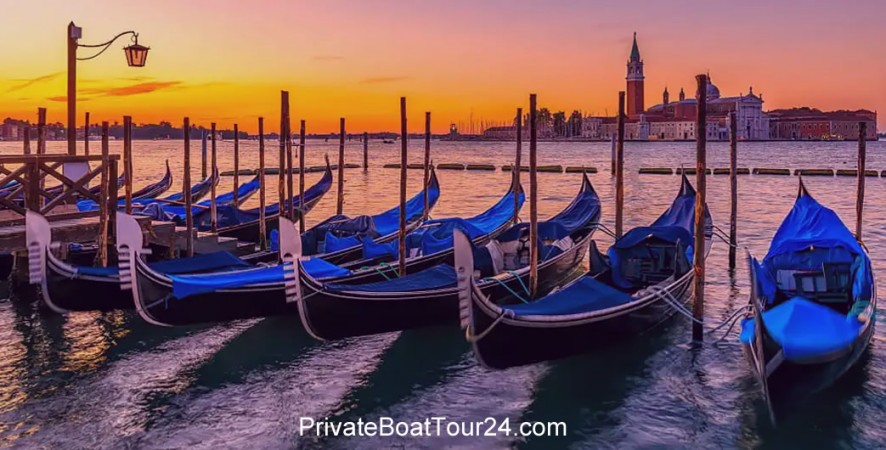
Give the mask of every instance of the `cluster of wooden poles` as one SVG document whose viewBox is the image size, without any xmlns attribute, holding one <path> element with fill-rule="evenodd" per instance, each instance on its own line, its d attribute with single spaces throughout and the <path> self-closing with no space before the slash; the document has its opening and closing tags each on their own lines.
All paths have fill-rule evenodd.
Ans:
<svg viewBox="0 0 886 450">
<path fill-rule="evenodd" d="M 293 142 L 288 91 L 281 91 L 281 114 L 279 148 L 279 173 L 278 184 L 280 215 L 298 222 L 300 233 L 306 231 L 303 211 L 294 205 Z M 695 249 L 704 249 L 706 189 L 706 132 L 706 97 L 702 94 L 698 99 L 696 123 L 696 162 Z M 624 231 L 624 171 L 625 91 L 620 91 L 618 98 L 617 136 L 614 142 L 612 171 L 616 180 L 615 209 L 615 238 L 620 238 Z M 399 197 L 399 272 L 404 276 L 406 251 L 406 191 L 408 140 L 406 97 L 400 98 L 401 151 Z M 735 269 L 737 242 L 737 130 L 735 113 L 729 113 L 730 145 L 730 221 L 728 237 L 729 270 Z M 530 94 L 529 129 L 529 195 L 530 243 L 537 240 L 537 175 L 536 94 Z M 187 233 L 186 254 L 191 257 L 194 252 L 194 226 L 190 188 L 190 120 L 186 116 L 183 121 L 184 135 L 184 165 L 182 185 Z M 704 332 L 701 323 L 704 313 L 705 253 L 697 250 L 694 254 L 693 314 L 697 320 L 693 326 L 693 340 L 702 341 Z M 856 236 L 861 240 L 865 181 L 866 149 L 865 145 L 866 123 L 859 122 L 856 221 Z M 259 199 L 260 247 L 266 248 L 266 219 L 264 118 L 258 117 L 259 149 Z M 125 209 L 128 214 L 132 211 L 132 175 L 131 116 L 124 116 L 124 137 Z M 336 214 L 342 214 L 344 202 L 344 176 L 345 118 L 340 118 Z M 304 198 L 305 148 L 305 120 L 300 120 L 298 148 L 299 174 L 299 198 Z M 430 174 L 431 112 L 425 112 L 424 185 L 428 185 Z M 516 110 L 516 158 L 514 167 L 521 167 L 523 116 L 521 107 Z M 530 291 L 533 296 L 537 289 L 538 254 L 536 246 L 530 246 Z M 234 123 L 234 190 L 235 202 L 239 183 L 239 127 Z M 45 108 L 39 108 L 37 153 L 45 153 Z M 216 187 L 213 182 L 210 195 L 211 231 L 217 231 Z M 217 171 L 216 123 L 211 123 L 211 166 Z M 102 123 L 102 157 L 108 156 L 108 121 Z M 102 202 L 102 235 L 107 236 L 108 202 Z M 363 168 L 368 166 L 368 134 L 363 133 Z M 708 80 L 704 73 L 696 77 L 699 92 L 705 92 Z M 24 132 L 24 153 L 30 154 L 30 132 Z M 425 190 L 424 218 L 429 212 L 427 191 Z M 515 181 L 519 186 L 520 170 L 513 170 Z M 85 151 L 88 156 L 89 146 L 87 130 Z M 202 171 L 207 176 L 205 156 Z M 515 209 L 520 204 L 515 195 Z"/>
</svg>

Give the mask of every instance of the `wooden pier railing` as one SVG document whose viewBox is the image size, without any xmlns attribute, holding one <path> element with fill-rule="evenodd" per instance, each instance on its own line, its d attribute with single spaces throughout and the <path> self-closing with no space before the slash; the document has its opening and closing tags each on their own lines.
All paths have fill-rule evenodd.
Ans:
<svg viewBox="0 0 886 450">
<path fill-rule="evenodd" d="M 106 146 L 100 155 L 35 154 L 0 156 L 0 186 L 11 186 L 0 193 L 0 246 L 7 251 L 17 250 L 23 245 L 25 213 L 29 210 L 38 212 L 52 223 L 64 224 L 60 230 L 73 242 L 95 240 L 99 241 L 99 255 L 103 264 L 107 261 L 106 251 L 115 216 L 118 193 L 117 178 L 119 155 L 108 155 Z M 80 200 L 91 200 L 102 206 L 98 211 L 79 212 L 73 205 Z M 89 184 L 98 177 L 100 181 L 100 187 L 90 189 Z M 96 223 L 99 231 L 96 240 Z M 48 183 L 56 186 L 46 187 Z"/>
</svg>

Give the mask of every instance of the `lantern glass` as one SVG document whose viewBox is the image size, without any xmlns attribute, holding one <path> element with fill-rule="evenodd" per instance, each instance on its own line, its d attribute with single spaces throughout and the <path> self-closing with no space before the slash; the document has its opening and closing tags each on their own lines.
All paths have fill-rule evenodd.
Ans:
<svg viewBox="0 0 886 450">
<path fill-rule="evenodd" d="M 134 44 L 123 48 L 126 56 L 127 62 L 130 67 L 142 67 L 145 65 L 148 51 L 149 47 L 142 46 L 138 44 Z"/>
</svg>

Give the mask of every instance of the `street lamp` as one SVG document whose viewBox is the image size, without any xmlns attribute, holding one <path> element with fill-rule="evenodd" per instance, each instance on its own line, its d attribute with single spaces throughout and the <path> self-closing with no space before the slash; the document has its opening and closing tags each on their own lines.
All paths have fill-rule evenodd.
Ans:
<svg viewBox="0 0 886 450">
<path fill-rule="evenodd" d="M 93 59 L 104 53 L 118 38 L 130 34 L 134 43 L 124 48 L 127 64 L 131 67 L 144 67 L 149 48 L 138 44 L 138 33 L 131 31 L 122 32 L 108 41 L 100 44 L 93 45 L 80 44 L 76 41 L 82 37 L 82 29 L 70 21 L 67 30 L 67 63 L 68 67 L 67 76 L 67 88 L 68 124 L 67 128 L 68 154 L 76 155 L 76 61 Z M 88 57 L 78 58 L 76 54 L 78 47 L 91 48 L 101 48 L 98 52 Z"/>
</svg>

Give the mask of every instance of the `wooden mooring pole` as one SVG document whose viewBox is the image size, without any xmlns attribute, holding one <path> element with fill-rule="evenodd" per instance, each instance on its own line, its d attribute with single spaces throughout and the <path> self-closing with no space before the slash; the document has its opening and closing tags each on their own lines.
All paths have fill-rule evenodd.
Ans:
<svg viewBox="0 0 886 450">
<path fill-rule="evenodd" d="M 406 207 L 406 190 L 407 168 L 408 136 L 407 123 L 406 100 L 405 96 L 400 98 L 401 145 L 400 165 L 399 214 L 398 251 L 399 271 L 400 278 L 406 274 Z"/>
<path fill-rule="evenodd" d="M 124 187 L 125 197 L 125 210 L 126 214 L 132 214 L 132 195 L 133 191 L 132 186 L 133 176 L 133 172 L 131 140 L 131 116 L 123 116 L 123 137 L 124 141 L 123 146 L 123 168 L 125 179 Z"/>
<path fill-rule="evenodd" d="M 513 180 L 514 198 L 513 223 L 516 225 L 519 221 L 519 215 L 520 205 L 519 196 L 522 156 L 522 139 L 523 117 L 522 108 L 517 108 L 516 113 L 516 143 L 514 167 L 512 171 Z"/>
<path fill-rule="evenodd" d="M 305 145 L 306 139 L 306 120 L 300 120 L 299 141 L 299 204 L 300 208 L 299 217 L 299 228 L 301 234 L 305 232 L 305 202 L 304 198 L 305 180 L 305 155 L 306 149 Z"/>
<path fill-rule="evenodd" d="M 279 213 L 280 217 L 287 217 L 286 210 L 286 193 L 285 180 L 287 167 L 286 160 L 286 144 L 285 113 L 285 109 L 288 104 L 288 91 L 281 91 L 281 105 L 280 120 L 279 143 L 279 170 L 278 183 Z"/>
<path fill-rule="evenodd" d="M 42 107 L 38 108 L 37 153 L 41 155 L 46 154 L 46 119 L 47 109 Z M 39 169 L 34 172 L 39 180 L 36 186 L 39 186 L 38 192 L 44 189 L 45 185 L 45 177 L 39 176 Z M 44 199 L 39 195 L 34 197 L 35 204 L 38 208 L 42 208 Z"/>
<path fill-rule="evenodd" d="M 704 320 L 705 253 L 705 233 L 706 223 L 705 219 L 706 189 L 706 104 L 707 75 L 701 74 L 696 76 L 697 82 L 697 99 L 696 142 L 696 194 L 694 225 L 695 232 L 693 253 L 694 257 L 693 304 L 693 316 L 696 320 L 693 324 L 693 341 L 702 343 L 704 335 L 703 323 L 699 323 Z"/>
<path fill-rule="evenodd" d="M 364 132 L 363 135 L 363 165 L 364 173 L 367 172 L 368 168 L 368 132 Z"/>
<path fill-rule="evenodd" d="M 108 259 L 108 250 L 109 224 L 108 217 L 110 213 L 110 208 L 113 204 L 116 213 L 116 205 L 117 199 L 110 196 L 109 181 L 110 177 L 109 168 L 109 125 L 107 121 L 102 121 L 101 149 L 102 161 L 101 183 L 99 228 L 100 228 L 97 261 L 102 267 L 107 267 Z"/>
<path fill-rule="evenodd" d="M 337 167 L 337 191 L 336 214 L 339 215 L 343 214 L 344 192 L 344 159 L 345 137 L 345 118 L 340 118 L 339 149 Z"/>
<path fill-rule="evenodd" d="M 213 233 L 217 232 L 217 191 L 215 182 L 210 184 L 210 226 Z M 216 124 L 214 121 L 211 125 L 211 170 L 210 168 L 212 174 L 216 173 L 217 169 L 217 141 Z"/>
<path fill-rule="evenodd" d="M 618 95 L 617 139 L 616 146 L 616 158 L 615 165 L 616 189 L 615 224 L 615 234 L 617 239 L 623 237 L 624 205 L 624 145 L 625 123 L 625 91 L 620 91 Z"/>
<path fill-rule="evenodd" d="M 616 145 L 617 147 L 616 140 L 616 135 L 613 134 L 611 137 L 611 162 L 610 173 L 614 176 L 616 172 Z"/>
<path fill-rule="evenodd" d="M 730 128 L 730 209 L 729 250 L 728 258 L 730 270 L 734 270 L 736 266 L 737 228 L 737 204 L 738 200 L 737 183 L 737 121 L 735 112 L 731 112 L 729 116 Z"/>
<path fill-rule="evenodd" d="M 265 153 L 264 130 L 264 122 L 263 117 L 258 117 L 259 148 L 259 198 L 259 248 L 264 251 L 267 247 L 267 235 L 265 211 L 266 205 L 266 191 L 265 168 Z"/>
<path fill-rule="evenodd" d="M 234 166 L 233 185 L 234 184 L 233 196 L 233 200 L 235 205 L 239 205 L 239 159 L 239 131 L 238 124 L 234 123 L 234 158 L 233 162 Z"/>
<path fill-rule="evenodd" d="M 857 192 L 856 212 L 857 216 L 856 231 L 856 239 L 862 241 L 863 219 L 863 214 L 865 190 L 866 160 L 866 145 L 867 123 L 863 121 L 859 123 L 858 149 Z"/>
<path fill-rule="evenodd" d="M 287 188 L 286 192 L 288 207 L 287 206 L 289 220 L 294 222 L 296 213 L 295 209 L 294 198 L 293 169 L 293 161 L 292 140 L 291 123 L 289 97 L 287 92 L 285 107 L 285 148 L 286 170 Z"/>
<path fill-rule="evenodd" d="M 207 137 L 205 129 L 201 131 L 201 178 L 204 179 L 207 177 L 207 154 L 208 148 L 207 141 Z"/>
<path fill-rule="evenodd" d="M 184 142 L 183 175 L 182 179 L 183 187 L 183 199 L 185 203 L 186 241 L 186 256 L 193 256 L 194 252 L 194 228 L 192 208 L 192 200 L 189 194 L 190 188 L 190 172 L 191 168 L 190 157 L 190 122 L 188 117 L 185 117 L 183 122 L 184 136 Z"/>
<path fill-rule="evenodd" d="M 84 131 L 84 154 L 89 157 L 89 145 L 90 123 L 90 112 L 85 112 Z"/>
<path fill-rule="evenodd" d="M 31 153 L 30 136 L 31 130 L 30 126 L 22 126 L 23 140 L 23 154 L 26 155 L 32 154 Z"/>
<path fill-rule="evenodd" d="M 425 220 L 429 217 L 430 213 L 429 193 L 427 188 L 430 180 L 430 160 L 431 138 L 431 112 L 425 112 L 425 142 L 423 168 L 424 169 L 423 184 L 424 200 L 423 213 L 423 217 Z"/>
<path fill-rule="evenodd" d="M 47 109 L 42 107 L 38 109 L 37 146 L 37 154 L 46 154 L 46 115 Z"/>
<path fill-rule="evenodd" d="M 537 195 L 537 103 L 536 94 L 530 94 L 530 113 L 529 122 L 530 132 L 529 155 L 529 177 L 530 191 L 529 195 L 530 217 L 529 237 L 530 247 L 530 272 L 529 283 L 530 299 L 534 299 L 537 293 L 538 283 L 538 238 Z"/>
</svg>

